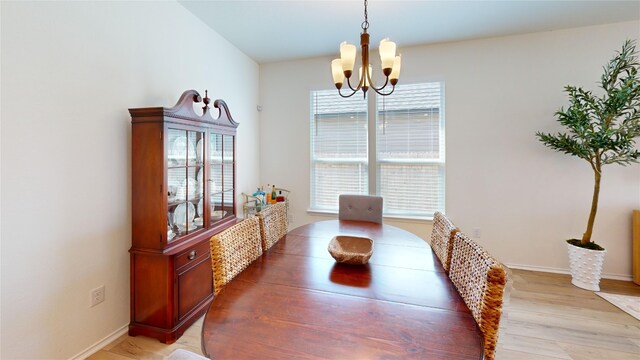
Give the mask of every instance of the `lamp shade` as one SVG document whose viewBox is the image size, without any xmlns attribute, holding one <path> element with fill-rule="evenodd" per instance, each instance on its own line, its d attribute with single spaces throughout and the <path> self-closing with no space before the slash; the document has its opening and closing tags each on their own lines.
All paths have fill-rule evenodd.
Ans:
<svg viewBox="0 0 640 360">
<path fill-rule="evenodd" d="M 394 80 L 398 80 L 399 78 L 400 71 L 401 67 L 401 56 L 399 55 L 397 56 L 395 56 L 395 58 L 393 62 L 393 66 L 392 71 L 390 75 L 390 79 Z"/>
<path fill-rule="evenodd" d="M 344 79 L 344 74 L 342 68 L 342 63 L 341 59 L 334 59 L 331 63 L 332 74 L 333 76 L 334 84 L 338 84 L 338 83 L 342 84 Z"/>
<path fill-rule="evenodd" d="M 342 71 L 352 71 L 355 63 L 356 53 L 356 48 L 354 44 L 349 44 L 346 42 L 342 42 L 340 46 L 340 55 L 342 62 Z"/>
<path fill-rule="evenodd" d="M 379 50 L 381 62 L 381 66 L 383 70 L 388 69 L 393 67 L 396 49 L 396 44 L 387 38 L 380 41 Z"/>
</svg>

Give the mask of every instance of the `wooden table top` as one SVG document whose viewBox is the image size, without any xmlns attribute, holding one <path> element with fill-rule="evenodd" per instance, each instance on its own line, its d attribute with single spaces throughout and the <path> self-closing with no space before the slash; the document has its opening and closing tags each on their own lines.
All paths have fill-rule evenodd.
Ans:
<svg viewBox="0 0 640 360">
<path fill-rule="evenodd" d="M 479 359 L 482 355 L 482 336 L 471 314 L 428 245 L 415 235 L 393 226 L 351 221 L 328 220 L 309 224 L 294 229 L 222 289 L 211 305 L 205 317 L 202 333 L 203 352 L 212 359 Z M 374 240 L 373 254 L 367 266 L 337 264 L 327 251 L 329 241 L 337 234 L 368 237 Z"/>
</svg>

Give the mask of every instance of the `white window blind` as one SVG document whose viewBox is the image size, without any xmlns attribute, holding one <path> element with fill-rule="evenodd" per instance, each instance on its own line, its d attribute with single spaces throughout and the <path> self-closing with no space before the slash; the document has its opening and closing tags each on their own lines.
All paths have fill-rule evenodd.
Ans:
<svg viewBox="0 0 640 360">
<path fill-rule="evenodd" d="M 378 96 L 377 109 L 376 154 L 376 177 L 378 185 L 378 192 L 384 199 L 384 210 L 386 215 L 423 216 L 432 216 L 435 211 L 444 210 L 444 121 L 440 82 L 397 86 L 393 94 L 389 96 Z"/>
<path fill-rule="evenodd" d="M 338 196 L 343 193 L 360 194 L 368 194 L 367 126 L 367 103 L 363 98 L 355 96 L 345 99 L 340 97 L 335 90 L 312 91 L 311 102 L 311 201 L 311 209 L 336 211 L 338 207 Z"/>
<path fill-rule="evenodd" d="M 311 210 L 338 211 L 338 196 L 343 193 L 378 194 L 384 197 L 384 216 L 431 217 L 435 211 L 444 211 L 444 177 L 445 172 L 444 115 L 442 83 L 420 84 L 398 85 L 392 95 L 382 97 L 369 93 L 370 106 L 362 97 L 357 95 L 346 99 L 339 96 L 335 90 L 312 91 L 311 96 Z M 368 143 L 368 128 L 374 130 L 372 145 Z M 376 111 L 369 120 L 368 107 Z M 369 176 L 369 168 L 373 173 Z"/>
</svg>

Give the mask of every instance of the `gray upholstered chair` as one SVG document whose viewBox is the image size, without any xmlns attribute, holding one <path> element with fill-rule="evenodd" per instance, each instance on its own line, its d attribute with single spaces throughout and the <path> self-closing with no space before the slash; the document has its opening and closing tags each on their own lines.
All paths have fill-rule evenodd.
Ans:
<svg viewBox="0 0 640 360">
<path fill-rule="evenodd" d="M 372 222 L 381 224 L 382 220 L 383 198 L 380 196 L 358 195 L 352 195 L 344 194 L 339 196 L 339 220 L 352 220 Z"/>
</svg>

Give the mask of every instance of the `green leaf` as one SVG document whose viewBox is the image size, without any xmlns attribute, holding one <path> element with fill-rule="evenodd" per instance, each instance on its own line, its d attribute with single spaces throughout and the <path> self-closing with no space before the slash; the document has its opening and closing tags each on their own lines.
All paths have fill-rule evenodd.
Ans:
<svg viewBox="0 0 640 360">
<path fill-rule="evenodd" d="M 584 243 L 590 241 L 599 192 L 599 182 L 602 166 L 609 164 L 618 164 L 624 166 L 640 162 L 640 152 L 635 145 L 636 138 L 640 137 L 640 81 L 638 77 L 640 66 L 637 55 L 635 41 L 627 40 L 609 63 L 603 67 L 603 73 L 600 80 L 600 86 L 605 92 L 599 98 L 591 92 L 575 86 L 565 86 L 564 90 L 569 99 L 568 107 L 562 107 L 555 112 L 556 119 L 565 128 L 565 132 L 554 134 L 537 132 L 536 137 L 548 148 L 587 160 L 595 173 L 596 183 L 590 217 L 583 239 Z"/>
</svg>

